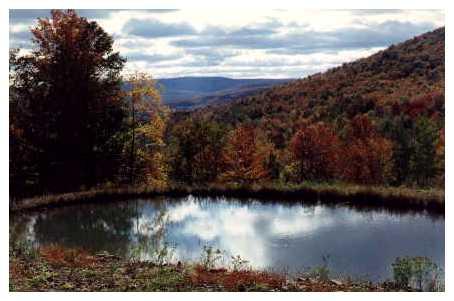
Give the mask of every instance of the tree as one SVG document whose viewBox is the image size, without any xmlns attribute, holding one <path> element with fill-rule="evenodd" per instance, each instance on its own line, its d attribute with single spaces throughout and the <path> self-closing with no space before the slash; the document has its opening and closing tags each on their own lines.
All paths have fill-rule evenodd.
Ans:
<svg viewBox="0 0 454 301">
<path fill-rule="evenodd" d="M 15 86 L 15 70 L 17 66 L 17 57 L 20 49 L 10 49 L 9 56 L 9 105 L 10 109 L 9 128 L 9 171 L 10 189 L 12 192 L 27 191 L 31 190 L 31 186 L 37 182 L 34 176 L 36 173 L 36 165 L 33 161 L 33 154 L 37 151 L 24 140 L 24 131 L 20 123 L 21 120 L 15 112 L 19 112 L 19 101 Z"/>
<path fill-rule="evenodd" d="M 144 183 L 159 186 L 165 185 L 167 181 L 167 171 L 164 154 L 164 135 L 168 113 L 168 109 L 162 105 L 159 90 L 156 85 L 156 81 L 148 74 L 139 72 L 135 72 L 125 78 L 125 82 L 129 85 L 129 89 L 123 93 L 124 99 L 129 108 L 129 115 L 124 147 L 124 170 L 127 175 L 129 183 L 133 184 L 138 183 Z"/>
<path fill-rule="evenodd" d="M 173 178 L 188 183 L 205 183 L 215 181 L 221 171 L 222 159 L 222 153 L 225 142 L 226 128 L 218 123 L 201 119 L 197 119 L 189 118 L 175 126 L 171 132 L 171 140 L 169 150 L 171 154 L 171 162 Z"/>
<path fill-rule="evenodd" d="M 413 135 L 414 150 L 410 158 L 410 172 L 414 181 L 419 185 L 425 186 L 429 184 L 430 180 L 436 176 L 438 171 L 437 168 L 436 154 L 439 137 L 439 132 L 433 121 L 426 117 L 419 117 L 416 121 L 414 136 Z"/>
<path fill-rule="evenodd" d="M 444 126 L 439 132 L 439 137 L 437 146 L 436 151 L 436 159 L 438 172 L 440 177 L 437 182 L 437 183 L 443 187 L 444 187 L 445 177 L 445 131 Z"/>
<path fill-rule="evenodd" d="M 410 157 L 413 151 L 412 137 L 414 122 L 409 116 L 399 113 L 399 115 L 392 117 L 387 116 L 382 120 L 381 131 L 385 136 L 393 141 L 393 177 L 392 179 L 393 183 L 398 185 L 409 182 L 410 176 Z"/>
<path fill-rule="evenodd" d="M 257 131 L 253 126 L 247 125 L 243 125 L 231 131 L 223 153 L 223 162 L 225 166 L 225 171 L 220 177 L 221 181 L 243 183 L 249 184 L 268 179 L 270 174 L 266 164 L 269 160 L 273 147 L 270 143 L 266 141 L 262 134 Z"/>
<path fill-rule="evenodd" d="M 386 184 L 391 180 L 393 164 L 392 158 L 393 152 L 393 145 L 391 141 L 380 136 L 377 132 L 375 127 L 369 118 L 365 115 L 359 115 L 352 120 L 348 128 L 346 140 L 342 152 L 339 157 L 342 159 L 340 166 L 340 171 L 344 180 L 362 184 Z"/>
<path fill-rule="evenodd" d="M 34 49 L 30 55 L 21 56 L 16 59 L 14 71 L 14 103 L 10 104 L 11 114 L 15 127 L 22 132 L 21 139 L 33 150 L 32 159 L 36 168 L 39 185 L 47 190 L 61 190 L 78 189 L 82 186 L 92 186 L 109 178 L 118 166 L 117 161 L 120 150 L 118 146 L 110 143 L 111 139 L 121 128 L 125 111 L 119 96 L 120 86 L 120 73 L 125 61 L 119 54 L 112 49 L 113 39 L 97 23 L 78 16 L 74 10 L 51 10 L 51 18 L 39 19 L 36 27 L 32 29 Z M 19 151 L 14 157 L 22 156 Z"/>
<path fill-rule="evenodd" d="M 327 180 L 333 178 L 337 161 L 337 153 L 340 145 L 339 140 L 332 129 L 327 125 L 323 123 L 318 123 L 310 125 L 308 124 L 297 131 L 290 142 L 290 149 L 294 159 L 298 165 L 298 177 L 300 181 L 305 180 Z"/>
</svg>

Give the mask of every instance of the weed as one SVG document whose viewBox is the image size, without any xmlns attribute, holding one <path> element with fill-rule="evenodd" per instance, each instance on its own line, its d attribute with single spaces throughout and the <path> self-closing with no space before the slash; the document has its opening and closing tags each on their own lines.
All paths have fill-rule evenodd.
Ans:
<svg viewBox="0 0 454 301">
<path fill-rule="evenodd" d="M 38 258 L 39 254 L 38 250 L 34 243 L 30 240 L 24 239 L 26 240 L 20 240 L 10 243 L 10 251 L 11 251 L 13 255 L 22 256 L 24 256 L 30 259 L 30 260 L 34 260 Z"/>
<path fill-rule="evenodd" d="M 208 270 L 213 269 L 216 267 L 217 262 L 221 260 L 223 258 L 223 254 L 221 250 L 219 249 L 215 249 L 211 246 L 205 245 L 203 248 L 201 256 L 200 262 L 203 267 Z"/>
<path fill-rule="evenodd" d="M 404 258 L 397 257 L 395 261 L 392 265 L 393 272 L 393 276 L 395 283 L 398 288 L 404 289 L 410 286 L 422 291 L 434 291 L 445 290 L 439 278 L 440 272 L 440 268 L 427 257 L 402 257 Z"/>
<path fill-rule="evenodd" d="M 171 244 L 165 241 L 162 246 L 160 246 L 149 248 L 145 248 L 140 245 L 133 247 L 129 250 L 128 260 L 134 263 L 140 262 L 142 260 L 144 249 L 148 256 L 150 261 L 159 266 L 166 265 L 164 264 L 169 264 L 172 260 L 175 252 L 176 246 Z"/>
<path fill-rule="evenodd" d="M 148 278 L 148 282 L 146 286 L 146 291 L 172 291 L 176 289 L 180 285 L 184 282 L 184 276 L 180 273 L 172 268 L 163 267 L 156 270 L 156 273 L 152 277 Z"/>
<path fill-rule="evenodd" d="M 135 245 L 129 249 L 129 252 L 127 256 L 126 256 L 129 262 L 134 263 L 140 262 L 142 249 L 139 245 Z"/>
<path fill-rule="evenodd" d="M 160 266 L 164 265 L 165 264 L 170 263 L 173 257 L 175 249 L 175 246 L 170 245 L 168 242 L 164 242 L 163 246 L 159 248 L 154 249 L 153 257 L 154 259 L 154 263 Z"/>
<path fill-rule="evenodd" d="M 323 255 L 322 258 L 323 264 L 320 266 L 313 268 L 310 272 L 311 277 L 318 279 L 320 281 L 324 282 L 329 281 L 329 277 L 330 271 L 328 267 L 329 263 L 330 255 Z"/>
<path fill-rule="evenodd" d="M 235 271 L 249 270 L 250 268 L 248 265 L 249 261 L 242 258 L 240 257 L 242 256 L 239 255 L 235 256 L 231 256 L 231 262 L 232 270 Z"/>
</svg>

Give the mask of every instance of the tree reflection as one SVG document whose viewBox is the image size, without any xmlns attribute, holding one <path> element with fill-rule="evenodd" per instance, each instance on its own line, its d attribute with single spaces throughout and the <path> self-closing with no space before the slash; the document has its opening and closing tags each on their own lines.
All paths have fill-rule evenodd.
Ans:
<svg viewBox="0 0 454 301">
<path fill-rule="evenodd" d="M 130 256 L 140 260 L 152 260 L 159 263 L 163 263 L 171 259 L 172 246 L 170 244 L 166 239 L 167 228 L 170 223 L 168 213 L 168 208 L 163 200 L 160 200 L 153 203 L 151 210 L 153 212 L 147 212 L 145 207 L 147 203 L 137 202 L 136 207 L 137 205 L 135 224 L 135 229 L 134 233 L 135 243 L 134 247 L 130 251 Z"/>
<path fill-rule="evenodd" d="M 26 215 L 17 214 L 10 216 L 9 229 L 9 236 L 10 246 L 16 243 L 23 242 L 31 240 L 30 225 L 32 224 L 33 220 L 32 216 Z"/>
<path fill-rule="evenodd" d="M 96 252 L 101 251 L 107 251 L 122 256 L 126 254 L 130 241 L 134 217 L 138 214 L 133 202 L 119 203 L 114 206 L 90 205 L 63 208 L 46 212 L 42 214 L 37 215 L 34 227 L 35 239 L 42 245 L 53 243 L 59 244 L 68 247 L 81 247 L 87 250 Z"/>
</svg>

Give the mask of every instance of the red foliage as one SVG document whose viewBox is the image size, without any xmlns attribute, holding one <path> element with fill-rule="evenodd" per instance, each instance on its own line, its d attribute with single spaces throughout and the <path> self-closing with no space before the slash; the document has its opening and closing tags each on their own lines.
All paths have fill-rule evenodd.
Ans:
<svg viewBox="0 0 454 301">
<path fill-rule="evenodd" d="M 352 121 L 349 128 L 348 135 L 341 157 L 341 172 L 343 179 L 352 182 L 363 184 L 382 184 L 389 180 L 392 167 L 392 154 L 393 146 L 391 141 L 379 136 L 375 128 L 369 119 L 365 116 L 357 116 Z"/>
<path fill-rule="evenodd" d="M 318 123 L 316 124 L 308 125 L 302 128 L 295 134 L 290 143 L 290 149 L 293 155 L 294 159 L 298 162 L 300 171 L 300 179 L 319 180 L 325 180 L 333 177 L 338 159 L 338 152 L 340 145 L 339 139 L 334 132 L 331 127 L 323 123 Z"/>
<path fill-rule="evenodd" d="M 266 272 L 245 270 L 246 271 L 227 271 L 224 269 L 205 270 L 202 266 L 197 266 L 194 273 L 191 276 L 191 281 L 195 286 L 216 285 L 221 286 L 228 290 L 235 291 L 241 291 L 242 288 L 249 287 L 259 284 L 261 285 L 265 285 L 270 288 L 280 288 L 285 283 L 285 279 L 283 276 Z"/>
<path fill-rule="evenodd" d="M 439 91 L 435 91 L 417 97 L 407 102 L 403 103 L 394 103 L 392 106 L 392 111 L 394 115 L 398 115 L 402 112 L 407 115 L 414 119 L 422 115 L 439 117 L 440 114 L 444 114 L 444 93 Z"/>
<path fill-rule="evenodd" d="M 365 115 L 358 115 L 353 118 L 348 129 L 348 134 L 347 134 L 349 139 L 363 139 L 372 138 L 377 136 L 377 132 L 375 126 L 373 125 L 371 120 Z"/>
<path fill-rule="evenodd" d="M 349 122 L 354 116 L 368 113 L 379 121 L 385 117 L 392 119 L 388 112 L 395 115 L 408 114 L 412 117 L 422 113 L 440 120 L 444 115 L 444 27 L 390 47 L 371 56 L 298 80 L 263 91 L 256 95 L 246 97 L 225 105 L 204 108 L 193 113 L 237 126 L 245 120 L 252 120 L 266 132 L 278 149 L 285 148 L 290 139 L 299 128 L 298 121 L 306 118 L 313 123 L 318 121 L 337 123 Z"/>
<path fill-rule="evenodd" d="M 48 246 L 44 246 L 39 249 L 40 255 L 45 259 L 51 264 L 61 266 L 84 266 L 91 265 L 96 262 L 96 259 L 85 251 L 80 249 L 70 249 L 59 246 L 53 245 Z"/>
</svg>

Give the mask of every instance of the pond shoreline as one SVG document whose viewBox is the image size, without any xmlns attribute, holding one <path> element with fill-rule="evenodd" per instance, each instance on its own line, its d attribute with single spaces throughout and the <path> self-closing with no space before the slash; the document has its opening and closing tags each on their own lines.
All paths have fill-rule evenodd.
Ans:
<svg viewBox="0 0 454 301">
<path fill-rule="evenodd" d="M 383 187 L 337 184 L 304 184 L 291 186 L 271 185 L 253 185 L 249 186 L 239 185 L 212 185 L 200 187 L 179 185 L 173 185 L 163 188 L 155 188 L 146 186 L 134 187 L 102 188 L 85 191 L 46 195 L 10 201 L 10 212 L 17 212 L 42 208 L 49 208 L 72 204 L 126 200 L 132 198 L 166 196 L 177 197 L 192 195 L 199 197 L 217 197 L 250 198 L 265 200 L 279 200 L 283 202 L 302 201 L 309 203 L 316 203 L 341 204 L 355 207 L 378 208 L 386 208 L 398 210 L 425 210 L 433 213 L 444 214 L 445 199 L 444 190 L 438 189 L 425 190 L 402 187 Z"/>
<path fill-rule="evenodd" d="M 55 245 L 35 250 L 10 249 L 9 267 L 9 291 L 110 291 L 195 291 L 210 292 L 228 291 L 307 292 L 360 291 L 416 291 L 409 287 L 400 288 L 392 281 L 375 284 L 366 280 L 361 281 L 341 280 L 305 275 L 293 278 L 283 274 L 264 271 L 253 270 L 247 267 L 238 269 L 210 268 L 198 263 L 156 264 L 152 262 L 141 262 L 125 259 L 106 253 L 90 254 L 82 250 L 64 248 Z"/>
</svg>

